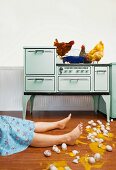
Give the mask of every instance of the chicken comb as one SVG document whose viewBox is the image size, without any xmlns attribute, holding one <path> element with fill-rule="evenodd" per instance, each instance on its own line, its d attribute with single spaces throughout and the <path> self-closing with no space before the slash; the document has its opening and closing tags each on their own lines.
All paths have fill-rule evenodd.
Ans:
<svg viewBox="0 0 116 170">
<path fill-rule="evenodd" d="M 81 48 L 84 49 L 85 47 L 85 45 L 82 45 Z"/>
</svg>

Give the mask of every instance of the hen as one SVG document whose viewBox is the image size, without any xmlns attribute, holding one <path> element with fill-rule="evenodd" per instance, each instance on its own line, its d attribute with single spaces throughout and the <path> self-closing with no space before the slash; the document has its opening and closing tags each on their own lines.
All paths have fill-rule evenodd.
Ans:
<svg viewBox="0 0 116 170">
<path fill-rule="evenodd" d="M 87 54 L 87 58 L 92 62 L 97 61 L 97 62 L 101 60 L 100 59 L 103 57 L 104 47 L 104 43 L 103 45 L 102 41 L 101 41 Z"/>
<path fill-rule="evenodd" d="M 83 44 L 81 47 L 81 52 L 80 50 L 79 56 L 81 56 L 86 57 L 87 53 L 85 51 L 85 46 Z"/>
<path fill-rule="evenodd" d="M 67 43 L 65 42 L 58 42 L 57 38 L 56 40 L 55 38 L 54 46 L 56 46 L 56 50 L 57 54 L 61 57 L 59 58 L 64 58 L 62 57 L 66 55 L 65 54 L 69 52 L 71 50 L 72 46 L 74 43 L 74 41 L 71 41 Z"/>
<path fill-rule="evenodd" d="M 87 54 L 85 50 L 85 46 L 83 44 L 81 47 L 81 50 L 79 54 L 80 57 L 84 57 L 83 58 L 84 61 L 82 62 L 87 63 L 91 63 L 91 61 L 89 59 Z"/>
</svg>

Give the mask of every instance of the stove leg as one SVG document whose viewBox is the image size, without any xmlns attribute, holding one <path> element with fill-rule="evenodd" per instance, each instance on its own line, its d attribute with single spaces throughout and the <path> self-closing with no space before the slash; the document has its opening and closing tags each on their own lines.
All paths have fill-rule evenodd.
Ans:
<svg viewBox="0 0 116 170">
<path fill-rule="evenodd" d="M 30 114 L 32 114 L 33 106 L 35 95 L 32 95 L 30 98 Z"/>
<path fill-rule="evenodd" d="M 97 95 L 93 95 L 94 105 L 94 110 L 97 115 L 97 110 L 99 110 L 99 97 L 101 96 Z"/>
<path fill-rule="evenodd" d="M 103 95 L 101 96 L 105 103 L 106 110 L 107 118 L 107 122 L 110 122 L 110 95 Z"/>
<path fill-rule="evenodd" d="M 31 96 L 32 95 L 23 95 L 23 119 L 25 119 L 26 115 L 26 113 L 27 103 Z"/>
</svg>

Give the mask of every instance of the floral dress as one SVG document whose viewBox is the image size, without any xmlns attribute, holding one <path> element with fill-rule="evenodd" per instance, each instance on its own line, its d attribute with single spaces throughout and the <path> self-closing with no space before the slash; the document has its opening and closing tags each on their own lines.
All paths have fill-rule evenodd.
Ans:
<svg viewBox="0 0 116 170">
<path fill-rule="evenodd" d="M 20 152 L 26 149 L 30 144 L 33 138 L 34 134 L 34 130 L 35 128 L 34 123 L 33 121 L 25 120 L 18 118 L 7 116 L 0 116 L 0 155 L 4 156 L 13 154 L 19 152 Z"/>
</svg>

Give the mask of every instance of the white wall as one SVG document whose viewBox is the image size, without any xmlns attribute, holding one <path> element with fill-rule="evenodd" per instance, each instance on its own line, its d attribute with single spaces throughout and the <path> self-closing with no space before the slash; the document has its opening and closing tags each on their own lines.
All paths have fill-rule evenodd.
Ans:
<svg viewBox="0 0 116 170">
<path fill-rule="evenodd" d="M 104 57 L 100 62 L 106 63 L 116 61 L 116 20 L 116 0 L 0 0 L 0 67 L 8 66 L 9 69 L 5 68 L 0 70 L 0 110 L 22 110 L 23 76 L 22 70 L 17 68 L 13 70 L 9 68 L 13 66 L 18 67 L 23 66 L 23 46 L 53 45 L 54 39 L 57 38 L 61 41 L 66 41 L 75 40 L 75 46 L 73 47 L 79 50 L 81 45 L 85 44 L 87 52 L 97 43 L 101 40 L 105 43 L 105 53 Z M 56 100 L 54 104 L 54 108 L 63 109 L 63 107 L 68 108 L 70 100 L 63 97 L 62 99 L 58 98 L 54 100 L 46 98 L 45 101 L 47 110 Z M 77 104 L 78 98 L 73 97 L 72 99 L 73 103 L 71 108 L 80 109 L 93 109 L 92 102 L 90 98 L 86 99 L 88 104 L 84 104 L 85 108 L 82 107 L 84 102 L 85 98 L 82 97 Z M 38 100 L 36 100 L 34 105 L 38 105 Z M 43 99 L 41 97 L 41 102 Z"/>
<path fill-rule="evenodd" d="M 14 110 L 18 111 L 22 110 L 22 104 L 23 88 L 23 68 L 21 67 L 0 67 L 0 111 L 14 111 Z"/>
<path fill-rule="evenodd" d="M 104 57 L 100 62 L 111 62 L 116 61 L 116 30 L 116 0 L 0 0 L 0 66 L 23 66 L 23 46 L 28 45 L 32 46 L 36 45 L 53 45 L 54 39 L 57 38 L 61 41 L 66 41 L 75 40 L 75 48 L 80 49 L 81 44 L 85 44 L 87 52 L 95 45 L 95 44 L 101 40 L 105 43 L 105 53 Z"/>
</svg>

